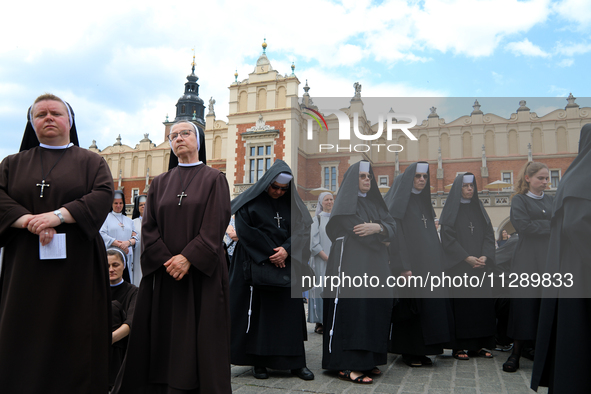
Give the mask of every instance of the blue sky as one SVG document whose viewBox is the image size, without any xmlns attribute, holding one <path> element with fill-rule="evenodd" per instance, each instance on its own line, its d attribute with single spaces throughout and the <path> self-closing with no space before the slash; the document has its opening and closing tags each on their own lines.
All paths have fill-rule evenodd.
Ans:
<svg viewBox="0 0 591 394">
<path fill-rule="evenodd" d="M 252 72 L 265 36 L 268 44 L 267 54 L 274 68 L 283 74 L 290 74 L 292 61 L 296 66 L 295 74 L 301 82 L 300 93 L 307 79 L 312 97 L 352 97 L 354 81 L 363 84 L 363 97 L 466 97 L 481 100 L 485 97 L 516 97 L 515 110 L 520 97 L 565 97 L 571 92 L 579 98 L 578 103 L 587 105 L 583 98 L 591 96 L 589 72 L 591 61 L 591 2 L 584 0 L 506 0 L 344 1 L 304 0 L 296 2 L 177 1 L 170 5 L 160 1 L 105 1 L 98 3 L 68 1 L 9 3 L 3 6 L 5 18 L 0 28 L 0 158 L 17 152 L 25 125 L 27 108 L 38 95 L 48 91 L 61 96 L 74 107 L 82 147 L 88 147 L 94 139 L 101 150 L 112 144 L 120 133 L 123 143 L 134 147 L 146 132 L 157 145 L 163 141 L 163 122 L 167 114 L 174 118 L 176 100 L 182 95 L 194 48 L 202 100 L 206 102 L 214 96 L 216 119 L 225 119 L 228 112 L 228 87 L 234 80 L 235 69 L 242 81 Z M 454 120 L 440 113 L 448 121 Z"/>
</svg>

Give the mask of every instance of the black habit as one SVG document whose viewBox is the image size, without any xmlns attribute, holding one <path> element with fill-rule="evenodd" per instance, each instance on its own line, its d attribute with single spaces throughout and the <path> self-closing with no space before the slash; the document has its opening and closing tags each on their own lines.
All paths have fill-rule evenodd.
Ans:
<svg viewBox="0 0 591 394">
<path fill-rule="evenodd" d="M 452 276 L 477 276 L 478 280 L 482 280 L 483 274 L 487 275 L 494 270 L 495 244 L 494 233 L 490 219 L 479 198 L 475 177 L 471 172 L 456 177 L 441 214 L 440 222 L 441 228 L 441 241 L 447 260 L 446 274 Z M 452 287 L 450 292 L 454 318 L 455 333 L 452 345 L 452 349 L 477 350 L 484 348 L 494 349 L 495 319 L 495 311 L 491 283 L 488 277 L 482 287 L 473 288 L 457 287 Z M 463 175 L 473 175 L 474 192 L 472 198 L 466 204 L 462 200 Z M 478 258 L 486 256 L 486 266 L 482 268 L 474 268 L 464 260 L 470 256 Z"/>
<path fill-rule="evenodd" d="M 112 331 L 114 331 L 124 324 L 128 325 L 131 330 L 138 289 L 134 284 L 124 281 L 117 285 L 111 285 L 112 313 L 113 317 Z M 112 386 L 122 364 L 127 349 L 128 337 L 126 337 L 112 345 L 112 350 L 109 369 L 109 384 Z"/>
<path fill-rule="evenodd" d="M 75 146 L 65 149 L 46 149 L 39 146 L 5 158 L 0 165 L 0 247 L 5 247 L 0 283 L 0 386 L 5 393 L 105 393 L 108 389 L 108 362 L 111 339 L 111 306 L 106 251 L 99 230 L 111 207 L 113 188 L 112 175 L 104 159 L 95 153 Z M 39 236 L 26 230 L 9 227 L 23 215 L 49 212 L 65 207 L 77 222 L 72 224 L 65 223 L 55 227 L 57 233 L 66 235 L 66 259 L 39 260 Z M 47 185 L 41 199 L 40 188 L 35 186 L 42 181 L 42 168 L 40 156 L 42 154 Z M 56 166 L 47 174 L 54 162 Z"/>
<path fill-rule="evenodd" d="M 591 233 L 591 196 L 589 192 L 591 160 L 591 123 L 582 127 L 579 145 L 579 153 L 564 175 L 559 185 L 554 202 L 546 272 L 553 274 L 557 273 L 561 274 L 572 273 L 574 284 L 572 288 L 545 288 L 541 306 L 531 387 L 535 390 L 540 386 L 549 386 L 549 393 L 588 393 L 591 386 L 591 362 L 589 358 L 591 351 L 591 298 L 589 298 L 589 286 L 591 274 L 591 243 L 588 238 Z M 564 298 L 574 296 L 578 298 Z"/>
<path fill-rule="evenodd" d="M 298 297 L 292 298 L 290 287 L 259 288 L 253 286 L 245 280 L 243 265 L 249 259 L 254 264 L 273 265 L 268 258 L 277 252 L 272 249 L 282 246 L 288 254 L 285 268 L 281 268 L 288 276 L 292 265 L 299 265 L 309 259 L 309 232 L 312 221 L 310 215 L 296 191 L 292 180 L 286 193 L 277 199 L 270 197 L 266 191 L 277 175 L 284 173 L 291 174 L 291 170 L 287 164 L 281 160 L 276 160 L 273 165 L 256 184 L 232 201 L 232 212 L 235 216 L 235 227 L 239 240 L 235 248 L 230 269 L 230 307 L 232 320 L 231 339 L 231 363 L 237 365 L 249 365 L 279 369 L 298 369 L 306 366 L 304 342 L 307 338 L 307 332 L 304 309 L 300 292 Z M 303 240 L 307 241 L 308 246 L 302 248 Z"/>
<path fill-rule="evenodd" d="M 395 184 L 385 196 L 385 201 L 397 227 L 396 242 L 390 245 L 390 258 L 393 274 L 398 275 L 404 271 L 412 271 L 413 276 L 439 275 L 443 270 L 444 254 L 434 222 L 435 215 L 431 202 L 429 177 L 424 189 L 417 195 L 412 192 L 417 163 L 413 163 L 395 180 Z M 393 309 L 389 348 L 390 353 L 419 356 L 442 354 L 444 346 L 450 343 L 450 335 L 453 329 L 453 317 L 447 292 L 440 289 L 431 294 L 428 286 L 424 289 L 410 288 L 397 289 L 400 300 Z M 421 298 L 426 296 L 431 298 Z"/>
<path fill-rule="evenodd" d="M 142 223 L 142 246 L 141 265 L 143 276 L 137 299 L 126 359 L 117 378 L 113 393 L 230 393 L 229 293 L 226 264 L 222 242 L 230 216 L 229 190 L 225 176 L 217 170 L 203 164 L 189 167 L 176 167 L 156 177 L 150 186 Z M 166 272 L 165 262 L 179 253 L 191 263 L 188 274 L 180 280 L 176 280 Z M 186 195 L 179 204 L 182 189 Z"/>
<path fill-rule="evenodd" d="M 364 197 L 359 195 L 359 163 L 355 163 L 346 172 L 327 226 L 327 233 L 332 243 L 326 270 L 326 276 L 349 277 L 379 277 L 379 284 L 385 284 L 390 274 L 388 248 L 383 242 L 393 242 L 395 233 L 395 225 L 381 196 L 375 179 L 371 179 L 371 188 Z M 361 288 L 353 288 L 349 285 L 345 285 L 331 291 L 332 281 L 323 288 L 325 329 L 323 339 L 323 351 L 322 368 L 332 370 L 344 370 L 365 371 L 387 363 L 387 351 L 389 326 L 392 307 L 392 289 L 379 286 L 373 289 L 370 285 L 363 284 Z M 383 233 L 361 237 L 353 232 L 353 227 L 365 223 L 380 223 L 383 227 Z M 371 167 L 369 173 L 373 175 Z"/>
<path fill-rule="evenodd" d="M 512 260 L 511 272 L 518 274 L 526 273 L 528 274 L 544 272 L 550 236 L 550 221 L 552 213 L 552 207 L 553 197 L 547 194 L 541 199 L 535 199 L 524 194 L 518 194 L 512 197 L 510 215 L 511 223 L 519 234 L 519 238 L 515 253 Z M 529 287 L 511 288 L 510 314 L 507 335 L 515 340 L 535 340 L 536 336 L 540 305 L 541 287 Z"/>
</svg>

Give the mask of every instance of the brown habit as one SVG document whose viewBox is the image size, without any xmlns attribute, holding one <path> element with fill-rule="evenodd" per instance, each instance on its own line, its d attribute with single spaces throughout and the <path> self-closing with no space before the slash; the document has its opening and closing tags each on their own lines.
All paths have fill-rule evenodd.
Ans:
<svg viewBox="0 0 591 394">
<path fill-rule="evenodd" d="M 108 388 L 108 358 L 111 339 L 110 324 L 110 292 L 105 248 L 99 230 L 110 209 L 113 190 L 112 176 L 105 161 L 98 154 L 73 146 L 65 150 L 50 150 L 38 147 L 5 158 L 0 166 L 0 246 L 4 246 L 4 257 L 0 281 L 0 389 L 6 393 L 105 393 Z M 55 228 L 58 233 L 66 233 L 67 259 L 39 260 L 39 237 L 24 229 L 10 228 L 11 224 L 24 214 L 37 214 L 55 210 L 65 206 L 77 222 L 73 224 L 62 224 Z M 64 152 L 63 156 L 47 177 L 43 198 L 40 198 L 40 188 L 35 186 L 42 178 L 40 152 L 42 152 L 45 174 Z"/>
<path fill-rule="evenodd" d="M 126 359 L 115 385 L 114 393 L 230 393 L 229 310 L 228 275 L 222 244 L 222 240 L 230 218 L 230 202 L 228 185 L 223 173 L 204 165 L 193 167 L 177 167 L 155 178 L 149 189 L 142 225 L 142 247 L 141 264 L 143 275 L 136 306 Z M 168 274 L 163 264 L 176 254 L 182 254 L 191 264 L 188 274 L 178 282 Z M 179 207 L 179 196 L 185 187 L 186 196 Z"/>
</svg>

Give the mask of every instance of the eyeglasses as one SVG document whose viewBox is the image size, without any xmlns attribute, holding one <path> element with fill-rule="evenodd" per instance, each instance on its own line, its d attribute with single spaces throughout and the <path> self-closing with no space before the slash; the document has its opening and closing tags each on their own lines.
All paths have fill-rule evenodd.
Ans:
<svg viewBox="0 0 591 394">
<path fill-rule="evenodd" d="M 181 130 L 180 132 L 176 132 L 172 133 L 169 134 L 168 138 L 171 142 L 176 140 L 177 139 L 179 135 L 183 137 L 183 139 L 188 137 L 192 132 L 191 130 Z"/>
<path fill-rule="evenodd" d="M 472 188 L 474 187 L 471 183 L 469 184 L 464 184 L 463 183 L 462 188 Z"/>
<path fill-rule="evenodd" d="M 370 180 L 374 179 L 373 178 L 373 175 L 369 174 L 365 174 L 363 173 L 358 175 L 361 180 L 365 180 L 366 178 Z"/>
<path fill-rule="evenodd" d="M 285 187 L 278 186 L 274 184 L 271 184 L 270 187 L 275 190 L 278 190 L 285 191 L 289 190 L 289 186 L 285 186 Z"/>
<path fill-rule="evenodd" d="M 420 178 L 427 179 L 428 179 L 428 174 L 415 174 L 415 178 L 418 179 L 422 179 Z"/>
</svg>

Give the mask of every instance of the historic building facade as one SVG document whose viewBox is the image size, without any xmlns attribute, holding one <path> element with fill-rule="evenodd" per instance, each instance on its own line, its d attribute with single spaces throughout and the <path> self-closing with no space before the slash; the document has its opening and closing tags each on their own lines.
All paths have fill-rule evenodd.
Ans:
<svg viewBox="0 0 591 394">
<path fill-rule="evenodd" d="M 394 129 L 389 140 L 384 133 L 372 142 L 366 139 L 388 128 L 387 124 L 372 123 L 368 118 L 360 84 L 355 83 L 352 97 L 346 107 L 339 110 L 348 117 L 351 128 L 350 141 L 339 141 L 339 118 L 334 114 L 323 114 L 310 95 L 307 80 L 303 89 L 305 94 L 299 96 L 299 81 L 292 63 L 291 73 L 282 74 L 273 68 L 266 52 L 267 45 L 263 42 L 263 51 L 249 76 L 239 82 L 237 72 L 234 81 L 229 87 L 229 113 L 227 122 L 215 118 L 215 100 L 210 97 L 207 115 L 199 92 L 193 64 L 192 72 L 187 78 L 184 95 L 178 100 L 175 120 L 164 122 L 163 142 L 155 145 L 147 136 L 133 148 L 118 141 L 101 152 L 110 166 L 116 186 L 124 190 L 129 202 L 134 194 L 144 193 L 153 177 L 167 170 L 170 153 L 167 137 L 171 125 L 178 120 L 188 120 L 203 128 L 205 133 L 208 164 L 226 174 L 232 196 L 236 196 L 256 182 L 276 159 L 283 159 L 293 168 L 300 194 L 311 210 L 315 207 L 319 187 L 337 193 L 344 174 L 349 165 L 362 159 L 371 160 L 381 191 L 386 192 L 394 178 L 414 161 L 427 161 L 430 166 L 433 204 L 438 215 L 443 207 L 450 186 L 457 174 L 468 171 L 475 174 L 481 198 L 498 232 L 504 228 L 512 231 L 509 215 L 511 188 L 520 169 L 528 160 L 543 161 L 550 169 L 552 191 L 576 155 L 581 126 L 591 121 L 591 108 L 580 108 L 572 94 L 567 100 L 565 108 L 558 108 L 540 117 L 529 109 L 525 100 L 515 101 L 515 111 L 508 118 L 483 112 L 477 100 L 466 114 L 448 122 L 440 118 L 435 107 L 424 107 L 425 118 L 409 129 L 417 140 L 410 140 L 401 129 Z M 386 114 L 396 123 L 397 112 Z M 352 130 L 355 124 L 362 139 Z M 504 182 L 496 190 L 495 183 Z"/>
</svg>

